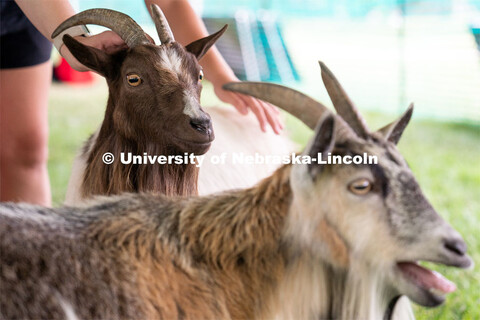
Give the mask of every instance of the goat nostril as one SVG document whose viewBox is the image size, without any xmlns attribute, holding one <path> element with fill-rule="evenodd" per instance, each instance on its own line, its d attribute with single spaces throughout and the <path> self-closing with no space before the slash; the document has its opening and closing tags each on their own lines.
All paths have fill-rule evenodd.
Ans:
<svg viewBox="0 0 480 320">
<path fill-rule="evenodd" d="M 210 135 L 212 131 L 211 128 L 211 123 L 210 119 L 206 118 L 204 119 L 194 119 L 190 121 L 190 124 L 192 128 L 205 134 Z"/>
<path fill-rule="evenodd" d="M 445 241 L 444 245 L 446 249 L 455 253 L 459 255 L 463 255 L 466 253 L 467 249 L 467 247 L 465 243 L 461 240 L 445 240 Z"/>
</svg>

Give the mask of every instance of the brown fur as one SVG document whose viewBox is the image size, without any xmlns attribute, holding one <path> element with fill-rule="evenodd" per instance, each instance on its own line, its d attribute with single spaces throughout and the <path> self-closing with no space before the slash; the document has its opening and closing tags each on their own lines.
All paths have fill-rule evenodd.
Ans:
<svg viewBox="0 0 480 320">
<path fill-rule="evenodd" d="M 222 288 L 222 292 L 226 295 L 226 304 L 232 319 L 253 319 L 269 297 L 274 285 L 284 272 L 285 258 L 282 254 L 281 241 L 286 217 L 291 200 L 291 190 L 289 184 L 289 178 L 290 166 L 280 168 L 272 177 L 263 181 L 256 187 L 243 192 L 220 197 L 214 201 L 204 201 L 202 206 L 197 206 L 195 201 L 191 202 L 195 215 L 182 216 L 180 224 L 186 226 L 182 231 L 182 242 L 198 262 L 207 265 Z"/>
<path fill-rule="evenodd" d="M 318 232 L 315 234 L 318 234 L 323 242 L 326 243 L 329 248 L 331 254 L 332 260 L 331 262 L 336 266 L 345 268 L 348 267 L 349 259 L 349 251 L 345 242 L 335 229 L 330 225 L 326 219 L 322 219 L 318 227 Z"/>
<path fill-rule="evenodd" d="M 28 302 L 25 295 L 4 295 L 28 284 L 34 291 L 36 286 L 44 286 L 72 305 L 74 313 L 80 318 L 127 318 L 170 319 L 174 318 L 197 319 L 253 319 L 265 308 L 285 270 L 287 255 L 281 239 L 291 200 L 289 177 L 290 167 L 286 166 L 254 188 L 212 197 L 170 200 L 163 196 L 127 195 L 77 209 L 46 210 L 32 207 L 23 207 L 31 212 L 18 215 L 19 220 L 9 220 L 14 212 L 21 209 L 13 206 L 1 207 L 0 243 L 5 254 L 1 270 L 0 312 L 3 318 L 22 317 L 62 318 L 62 310 L 59 305 L 59 298 L 53 298 L 49 305 L 38 303 L 38 298 Z M 46 246 L 53 239 L 57 239 L 56 259 L 40 256 L 49 252 L 34 248 Z M 23 231 L 31 235 L 20 243 L 15 240 Z M 21 277 L 17 272 L 23 265 L 31 271 Z M 30 262 L 20 266 L 19 254 Z M 35 261 L 40 258 L 44 261 L 40 270 Z M 90 306 L 82 301 L 102 304 Z M 29 241 L 34 241 L 31 253 Z M 45 271 L 52 276 L 41 276 Z M 52 228 L 59 223 L 64 226 Z M 26 308 L 16 308 L 20 304 Z M 62 268 L 57 265 L 61 260 Z"/>
<path fill-rule="evenodd" d="M 137 145 L 138 142 L 133 142 L 114 135 L 108 135 L 104 138 L 102 129 L 99 137 L 89 156 L 82 187 L 82 197 L 89 198 L 95 195 L 108 195 L 119 194 L 125 192 L 153 192 L 170 196 L 178 195 L 182 196 L 197 195 L 198 169 L 196 166 L 191 164 L 179 165 L 174 164 L 168 165 L 163 165 L 157 164 L 153 165 L 123 164 L 118 160 L 121 152 L 141 155 L 145 152 L 150 155 L 162 155 L 183 154 L 166 148 L 163 148 L 164 144 L 147 143 L 147 145 L 142 147 Z M 112 152 L 118 161 L 116 161 L 110 165 L 105 165 L 102 160 L 102 155 L 107 152 Z"/>
</svg>

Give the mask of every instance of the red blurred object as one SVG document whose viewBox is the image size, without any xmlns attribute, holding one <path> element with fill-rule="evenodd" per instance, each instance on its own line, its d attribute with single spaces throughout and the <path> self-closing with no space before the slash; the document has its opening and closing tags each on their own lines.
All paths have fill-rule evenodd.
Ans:
<svg viewBox="0 0 480 320">
<path fill-rule="evenodd" d="M 76 83 L 80 83 L 84 84 L 88 83 L 92 83 L 94 79 L 92 72 L 88 71 L 89 72 L 80 72 L 73 69 L 62 56 L 59 66 L 54 67 L 54 75 L 55 79 L 61 82 Z"/>
</svg>

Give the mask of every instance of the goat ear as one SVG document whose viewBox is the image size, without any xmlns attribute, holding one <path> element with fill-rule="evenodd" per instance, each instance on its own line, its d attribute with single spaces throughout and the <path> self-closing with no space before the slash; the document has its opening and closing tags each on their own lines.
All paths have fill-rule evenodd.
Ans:
<svg viewBox="0 0 480 320">
<path fill-rule="evenodd" d="M 315 131 L 315 135 L 313 140 L 308 150 L 308 155 L 312 158 L 317 159 L 317 163 L 309 165 L 309 173 L 313 176 L 319 174 L 322 168 L 322 165 L 318 163 L 322 159 L 326 159 L 328 153 L 332 151 L 335 143 L 335 120 L 334 115 L 329 112 L 329 113 L 320 120 L 317 125 Z"/>
<path fill-rule="evenodd" d="M 191 43 L 186 46 L 186 50 L 196 56 L 197 60 L 200 60 L 211 47 L 227 29 L 228 25 L 225 25 L 222 29 L 217 32 L 213 34 L 195 41 Z"/>
<path fill-rule="evenodd" d="M 73 38 L 69 35 L 63 35 L 63 41 L 72 54 L 80 63 L 104 76 L 105 76 L 106 70 L 110 64 L 110 56 L 106 53 L 96 48 L 84 45 Z"/>
<path fill-rule="evenodd" d="M 405 112 L 400 118 L 393 122 L 383 127 L 377 131 L 379 133 L 387 140 L 397 144 L 401 137 L 404 130 L 408 124 L 411 118 L 413 111 L 413 104 L 412 102 Z"/>
</svg>

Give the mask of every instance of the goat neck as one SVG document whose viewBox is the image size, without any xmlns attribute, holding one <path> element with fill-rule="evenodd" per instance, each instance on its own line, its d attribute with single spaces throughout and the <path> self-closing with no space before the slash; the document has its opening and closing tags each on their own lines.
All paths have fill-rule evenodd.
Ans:
<svg viewBox="0 0 480 320">
<path fill-rule="evenodd" d="M 181 151 L 164 143 L 154 143 L 147 140 L 130 140 L 108 129 L 108 120 L 104 122 L 97 136 L 93 136 L 84 147 L 84 151 L 88 156 L 81 193 L 84 198 L 89 198 L 95 195 L 111 195 L 126 192 L 150 192 L 164 194 L 170 196 L 189 196 L 197 194 L 198 168 L 195 164 L 187 163 L 166 165 L 152 164 L 135 164 L 133 161 L 127 164 L 121 163 L 119 159 L 121 154 L 144 155 L 184 155 Z M 102 155 L 108 152 L 114 154 L 118 159 L 108 166 L 103 163 Z M 96 144 L 89 145 L 94 139 Z"/>
</svg>

